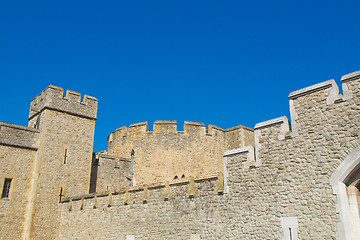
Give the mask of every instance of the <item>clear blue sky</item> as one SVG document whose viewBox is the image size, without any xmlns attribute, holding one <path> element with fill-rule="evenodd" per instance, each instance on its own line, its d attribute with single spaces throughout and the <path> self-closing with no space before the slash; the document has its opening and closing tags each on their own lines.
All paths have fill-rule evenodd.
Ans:
<svg viewBox="0 0 360 240">
<path fill-rule="evenodd" d="M 154 120 L 178 120 L 180 126 L 184 120 L 202 122 L 226 128 L 242 124 L 253 128 L 256 123 L 282 116 L 289 116 L 288 95 L 292 91 L 333 78 L 340 84 L 340 76 L 360 69 L 360 19 L 359 15 L 360 1 L 218 1 L 145 1 L 141 0 L 133 1 L 0 1 L 0 77 L 1 81 L 0 120 L 26 126 L 30 100 L 51 84 L 99 98 L 98 119 L 96 125 L 94 150 L 99 151 L 107 148 L 107 136 L 118 127 L 148 120 L 151 127 Z"/>
</svg>

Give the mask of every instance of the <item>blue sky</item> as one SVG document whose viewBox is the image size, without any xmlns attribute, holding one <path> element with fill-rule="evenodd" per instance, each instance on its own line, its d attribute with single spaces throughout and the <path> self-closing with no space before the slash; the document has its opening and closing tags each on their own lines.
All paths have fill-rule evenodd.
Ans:
<svg viewBox="0 0 360 240">
<path fill-rule="evenodd" d="M 251 127 L 257 123 L 285 115 L 289 117 L 288 93 L 333 78 L 340 84 L 340 76 L 360 69 L 360 34 L 359 1 L 195 1 L 91 1 L 1 1 L 0 6 L 0 77 L 1 81 L 0 120 L 26 126 L 30 100 L 51 84 L 99 98 L 98 119 L 96 125 L 94 150 L 99 151 L 107 148 L 107 136 L 118 127 L 148 120 L 151 127 L 154 120 L 177 120 L 181 131 L 183 120 L 203 122 L 226 128 L 242 124 Z"/>
</svg>

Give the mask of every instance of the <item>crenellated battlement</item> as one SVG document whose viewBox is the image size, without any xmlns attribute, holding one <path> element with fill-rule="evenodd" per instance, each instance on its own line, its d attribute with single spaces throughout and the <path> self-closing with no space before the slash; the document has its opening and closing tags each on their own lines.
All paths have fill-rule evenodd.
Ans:
<svg viewBox="0 0 360 240">
<path fill-rule="evenodd" d="M 98 153 L 92 152 L 97 105 L 97 99 L 68 90 L 64 96 L 64 89 L 50 85 L 30 102 L 29 127 L 0 122 L 0 158 L 3 162 L 0 171 L 1 206 L 3 218 L 10 220 L 2 223 L 1 238 L 24 239 L 160 239 L 270 239 L 294 238 L 309 239 L 333 239 L 343 234 L 347 228 L 352 226 L 353 216 L 348 216 L 348 212 L 357 212 L 356 198 L 359 194 L 360 170 L 360 70 L 341 77 L 342 93 L 333 79 L 294 91 L 289 94 L 290 118 L 285 116 L 257 123 L 253 129 L 241 125 L 226 129 L 198 122 L 185 121 L 182 128 L 173 120 L 155 121 L 152 127 L 145 121 L 118 128 L 108 136 L 108 149 Z M 341 230 L 336 233 L 336 226 Z"/>
<path fill-rule="evenodd" d="M 107 137 L 109 142 L 111 142 L 116 134 L 117 135 L 123 137 L 132 137 L 141 135 L 145 136 L 145 134 L 150 135 L 148 134 L 156 135 L 162 133 L 173 133 L 181 135 L 190 136 L 197 136 L 195 135 L 204 136 L 212 136 L 218 134 L 228 134 L 242 130 L 245 131 L 251 132 L 255 131 L 252 128 L 241 125 L 225 129 L 214 125 L 209 124 L 207 129 L 205 124 L 200 122 L 184 121 L 183 127 L 184 131 L 178 131 L 178 126 L 176 120 L 159 120 L 154 122 L 153 127 L 153 131 L 150 131 L 148 122 L 142 122 L 131 124 L 129 127 L 123 126 L 117 129 Z"/>
<path fill-rule="evenodd" d="M 359 82 L 360 78 L 360 70 L 343 76 L 341 79 L 343 91 L 343 94 L 339 94 L 339 87 L 333 79 L 294 91 L 289 94 L 289 101 L 291 120 L 291 126 L 287 117 L 280 117 L 256 124 L 254 128 L 255 152 L 255 158 L 256 166 L 261 166 L 264 157 L 269 160 L 268 156 L 272 147 L 280 145 L 279 141 L 294 139 L 299 136 L 306 136 L 319 134 L 323 129 L 327 129 L 332 122 L 338 128 L 345 125 L 344 121 L 354 114 L 354 110 L 360 103 L 360 86 Z M 338 123 L 334 120 L 339 116 L 344 116 Z M 322 127 L 322 129 L 317 129 L 317 127 Z M 281 144 L 285 147 L 286 143 Z"/>
<path fill-rule="evenodd" d="M 135 152 L 134 174 L 135 184 L 147 184 L 152 182 L 165 181 L 169 181 L 175 178 L 192 176 L 199 177 L 209 173 L 214 173 L 222 169 L 222 156 L 224 151 L 235 148 L 239 146 L 245 146 L 254 145 L 253 129 L 241 125 L 227 129 L 211 125 L 206 128 L 204 123 L 185 121 L 183 127 L 184 131 L 178 131 L 177 125 L 177 121 L 170 120 L 154 121 L 152 132 L 149 129 L 148 122 L 142 122 L 133 124 L 128 127 L 122 127 L 111 133 L 108 139 L 108 147 L 107 152 L 112 155 L 117 159 L 126 158 L 130 158 L 130 153 L 133 148 Z"/>
<path fill-rule="evenodd" d="M 211 175 L 200 178 L 189 177 L 185 179 L 180 179 L 169 182 L 161 182 L 145 185 L 140 185 L 132 187 L 122 188 L 114 188 L 107 191 L 98 192 L 75 196 L 70 196 L 63 199 L 61 203 L 68 203 L 68 210 L 73 211 L 80 211 L 86 208 L 94 209 L 102 207 L 113 207 L 116 205 L 120 205 L 147 204 L 156 201 L 167 201 L 181 196 L 189 199 L 200 196 L 203 192 L 205 187 L 215 195 L 224 193 L 224 183 L 221 172 L 215 175 Z M 76 204 L 78 201 L 78 207 L 71 206 L 70 204 Z"/>
<path fill-rule="evenodd" d="M 171 120 L 162 120 L 158 121 L 155 121 L 153 125 L 153 130 L 154 134 L 158 134 L 162 132 L 171 132 L 176 133 L 177 131 L 177 121 Z"/>
<path fill-rule="evenodd" d="M 51 109 L 83 117 L 92 119 L 96 119 L 97 115 L 97 107 L 98 101 L 96 98 L 86 95 L 84 97 L 83 101 L 81 101 L 81 94 L 67 89 L 65 97 L 63 94 L 64 92 L 62 88 L 50 85 L 42 92 L 32 100 L 30 105 L 29 120 L 45 109 Z"/>
</svg>

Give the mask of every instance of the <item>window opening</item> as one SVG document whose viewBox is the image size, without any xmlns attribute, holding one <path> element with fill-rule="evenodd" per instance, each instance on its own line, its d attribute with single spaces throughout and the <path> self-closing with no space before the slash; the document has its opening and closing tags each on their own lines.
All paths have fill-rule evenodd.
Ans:
<svg viewBox="0 0 360 240">
<path fill-rule="evenodd" d="M 59 196 L 59 204 L 62 200 L 63 195 L 64 197 L 63 193 L 63 189 L 61 186 Z"/>
<path fill-rule="evenodd" d="M 40 113 L 37 119 L 34 127 L 38 129 L 39 129 L 40 121 Z"/>
<path fill-rule="evenodd" d="M 288 239 L 292 240 L 292 235 L 291 228 L 289 228 L 290 238 Z"/>
<path fill-rule="evenodd" d="M 67 149 L 65 149 L 64 154 L 64 164 L 68 163 L 67 162 Z"/>
<path fill-rule="evenodd" d="M 9 196 L 11 184 L 12 179 L 5 178 L 3 189 L 2 194 L 2 198 L 9 198 Z"/>
<path fill-rule="evenodd" d="M 174 178 L 174 180 L 178 179 L 178 178 L 177 174 Z"/>
</svg>

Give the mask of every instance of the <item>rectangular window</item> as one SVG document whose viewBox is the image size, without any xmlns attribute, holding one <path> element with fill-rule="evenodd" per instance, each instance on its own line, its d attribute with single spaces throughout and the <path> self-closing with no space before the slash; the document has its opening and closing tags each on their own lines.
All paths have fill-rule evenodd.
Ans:
<svg viewBox="0 0 360 240">
<path fill-rule="evenodd" d="M 65 149 L 64 152 L 64 158 L 63 161 L 64 159 L 64 164 L 68 163 L 67 162 L 67 149 Z"/>
<path fill-rule="evenodd" d="M 59 204 L 61 202 L 63 197 L 64 197 L 64 192 L 63 187 L 60 187 L 59 192 Z"/>
<path fill-rule="evenodd" d="M 9 196 L 11 184 L 12 179 L 6 178 L 5 179 L 3 187 L 2 196 L 1 198 L 9 198 Z"/>
</svg>

